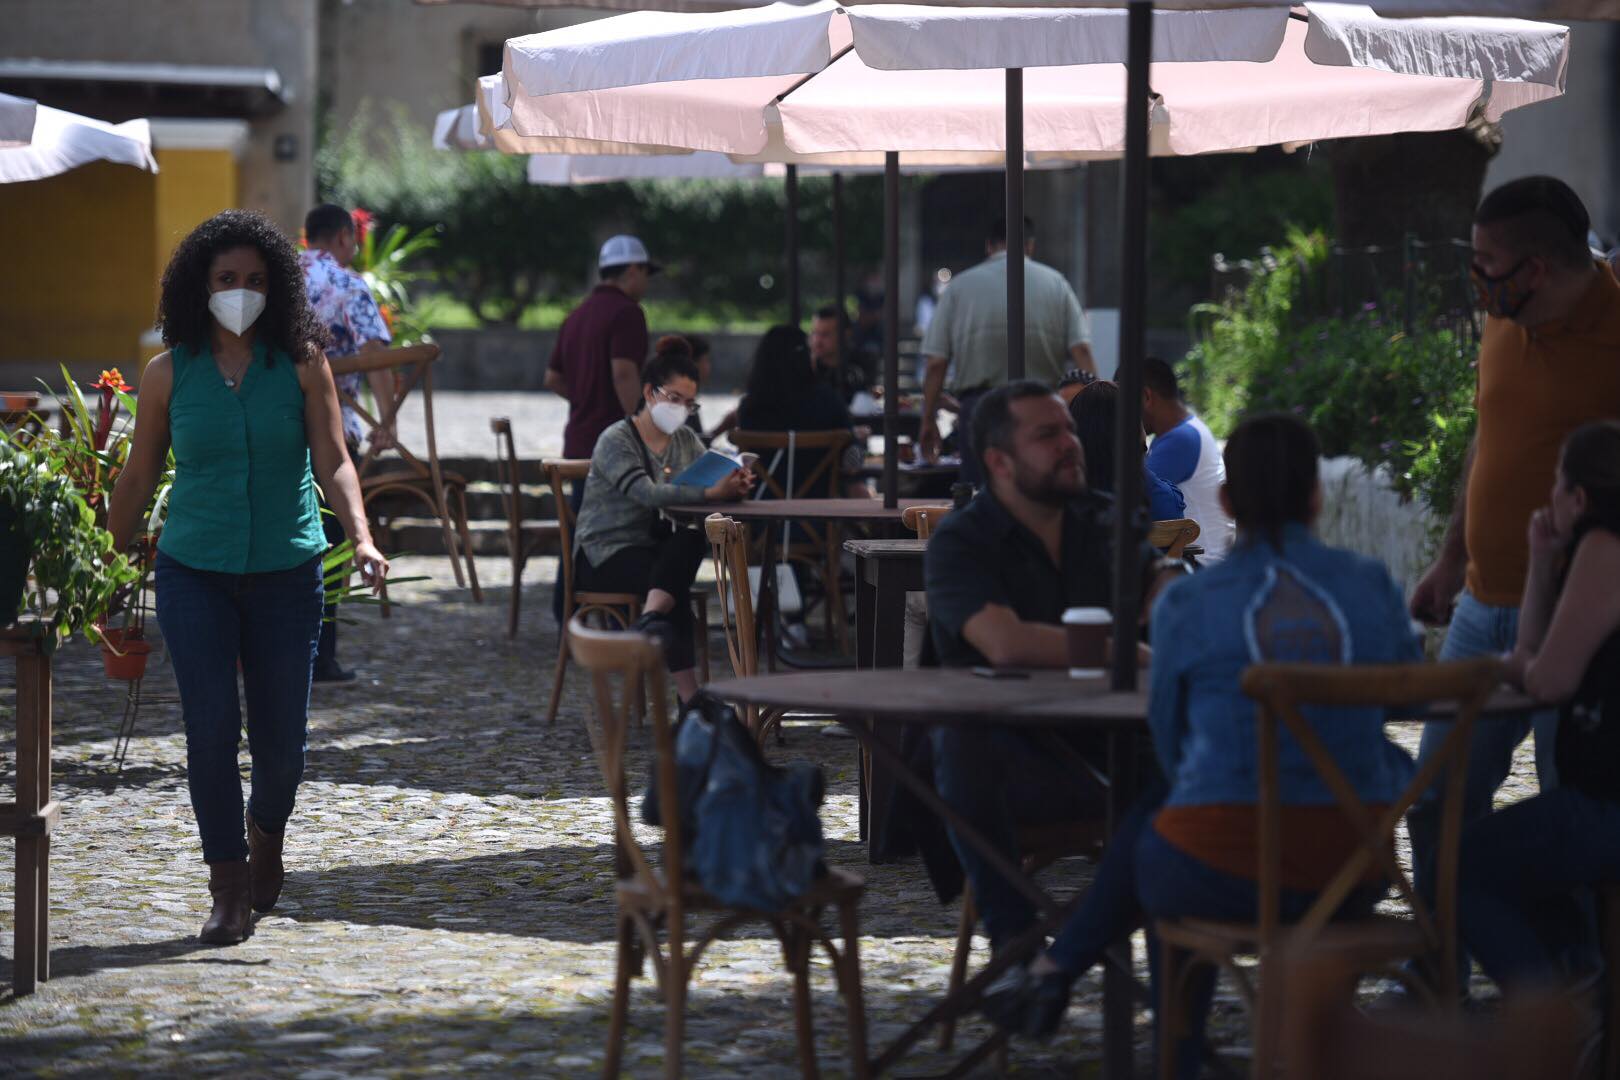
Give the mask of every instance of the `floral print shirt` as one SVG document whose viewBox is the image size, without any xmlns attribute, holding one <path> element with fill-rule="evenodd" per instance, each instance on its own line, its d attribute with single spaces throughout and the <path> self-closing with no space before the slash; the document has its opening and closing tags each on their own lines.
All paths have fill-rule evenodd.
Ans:
<svg viewBox="0 0 1620 1080">
<path fill-rule="evenodd" d="M 318 250 L 303 250 L 299 255 L 309 301 L 317 317 L 327 327 L 331 340 L 327 353 L 334 358 L 354 356 L 368 342 L 392 343 L 391 331 L 361 275 L 339 265 L 330 253 Z M 362 442 L 365 430 L 357 414 L 347 404 L 343 408 L 344 438 L 355 444 Z M 358 398 L 364 383 L 363 375 L 348 374 L 335 377 L 338 387 L 352 398 Z"/>
</svg>

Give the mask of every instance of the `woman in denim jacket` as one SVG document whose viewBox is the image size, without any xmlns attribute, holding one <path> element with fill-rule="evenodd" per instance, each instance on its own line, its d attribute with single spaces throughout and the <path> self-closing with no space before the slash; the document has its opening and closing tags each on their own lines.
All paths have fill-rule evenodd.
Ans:
<svg viewBox="0 0 1620 1080">
<path fill-rule="evenodd" d="M 1149 724 L 1165 783 L 1149 793 L 1121 823 L 1086 899 L 1045 955 L 991 987 L 985 1010 L 1004 1027 L 1034 1036 L 1050 1035 L 1061 1021 L 1072 981 L 1100 960 L 1103 950 L 1145 922 L 1169 916 L 1248 921 L 1257 917 L 1257 804 L 1259 787 L 1254 703 L 1239 689 L 1242 670 L 1256 662 L 1391 663 L 1421 659 L 1399 588 L 1381 563 L 1319 543 L 1309 530 L 1321 507 L 1316 438 L 1305 424 L 1287 415 L 1248 419 L 1227 442 L 1222 503 L 1238 524 L 1239 540 L 1222 563 L 1171 585 L 1153 607 Z M 1283 805 L 1281 869 L 1284 919 L 1301 915 L 1359 842 L 1296 741 L 1282 734 L 1279 769 Z M 1361 798 L 1374 805 L 1391 803 L 1412 773 L 1411 761 L 1385 735 L 1380 710 L 1342 708 L 1305 710 L 1305 714 Z M 1214 970 L 1197 973 L 1189 1035 L 1177 1048 L 1177 1076 L 1196 1077 L 1203 1028 L 1214 986 Z M 1382 895 L 1386 883 L 1371 878 L 1348 899 L 1340 914 L 1366 913 Z"/>
</svg>

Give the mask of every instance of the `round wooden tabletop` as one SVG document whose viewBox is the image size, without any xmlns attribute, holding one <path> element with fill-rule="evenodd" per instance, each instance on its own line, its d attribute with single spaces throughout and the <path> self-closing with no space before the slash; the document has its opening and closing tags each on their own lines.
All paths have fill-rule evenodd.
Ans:
<svg viewBox="0 0 1620 1080">
<path fill-rule="evenodd" d="M 720 503 L 679 504 L 664 508 L 665 512 L 675 516 L 703 518 L 716 513 L 738 520 L 846 521 L 853 522 L 900 522 L 904 508 L 911 506 L 949 507 L 950 503 L 944 500 L 902 499 L 896 508 L 885 508 L 881 499 L 839 498 L 835 499 L 767 499 Z"/>
<path fill-rule="evenodd" d="M 908 669 L 886 668 L 856 671 L 808 672 L 756 676 L 710 685 L 709 689 L 723 699 L 738 703 L 821 712 L 845 717 L 897 722 L 972 723 L 1041 727 L 1083 726 L 1110 727 L 1143 725 L 1147 714 L 1147 692 L 1119 693 L 1110 690 L 1105 679 L 1073 679 L 1064 671 L 999 672 L 997 677 L 980 676 L 967 669 Z"/>
</svg>

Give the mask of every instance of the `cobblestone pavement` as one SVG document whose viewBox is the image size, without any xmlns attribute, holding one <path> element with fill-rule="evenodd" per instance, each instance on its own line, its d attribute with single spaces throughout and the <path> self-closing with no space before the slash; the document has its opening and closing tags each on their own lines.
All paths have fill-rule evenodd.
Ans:
<svg viewBox="0 0 1620 1080">
<path fill-rule="evenodd" d="M 287 836 L 288 883 L 281 902 L 243 946 L 204 948 L 194 938 L 208 910 L 206 876 L 187 799 L 178 708 L 167 700 L 148 703 L 121 779 L 109 764 L 120 696 L 82 643 L 60 653 L 57 671 L 57 791 L 65 809 L 53 856 L 54 978 L 29 999 L 0 998 L 0 1074 L 51 1076 L 190 1075 L 325 1077 L 447 1075 L 588 1076 L 600 1069 L 613 969 L 611 820 L 584 728 L 583 679 L 571 677 L 560 722 L 548 728 L 542 716 L 556 644 L 543 588 L 551 566 L 531 567 L 524 626 L 516 641 L 506 639 L 504 563 L 484 559 L 479 576 L 492 583 L 482 607 L 454 588 L 444 560 L 409 557 L 396 570 L 434 579 L 400 587 L 391 621 L 367 610 L 342 634 L 343 659 L 363 672 L 359 683 L 315 690 L 305 782 Z M 820 737 L 818 722 L 793 723 L 775 756 L 814 759 L 827 769 L 829 858 L 867 876 L 861 947 L 871 1036 L 877 1046 L 924 1010 L 946 981 L 957 911 L 937 905 L 918 864 L 867 866 L 856 838 L 853 743 Z M 688 1075 L 770 1077 L 796 1075 L 790 987 L 773 940 L 754 930 L 712 949 L 699 973 L 688 1013 Z M 1017 1076 L 1094 1076 L 1100 1045 L 1097 976 L 1085 979 L 1063 1035 L 1049 1046 L 1018 1045 L 1011 1060 Z M 627 1075 L 656 1075 L 661 1061 L 661 1008 L 647 980 L 636 983 L 625 1062 Z M 845 1074 L 842 1008 L 824 963 L 813 976 L 820 1067 L 829 1075 Z M 10 982 L 11 882 L 0 879 L 0 987 Z M 929 1043 L 906 1062 L 905 1074 L 938 1073 L 947 1062 Z M 10 786 L 15 750 L 8 723 L 0 747 L 0 782 Z M 169 670 L 156 656 L 148 693 L 171 698 Z M 1058 866 L 1050 878 L 1072 888 L 1086 880 L 1084 863 Z M 1146 1070 L 1147 1021 L 1138 1024 L 1138 1065 Z M 971 1022 L 961 1046 L 986 1030 Z M 1217 1026 L 1229 1042 L 1236 1027 L 1229 1019 Z"/>
</svg>

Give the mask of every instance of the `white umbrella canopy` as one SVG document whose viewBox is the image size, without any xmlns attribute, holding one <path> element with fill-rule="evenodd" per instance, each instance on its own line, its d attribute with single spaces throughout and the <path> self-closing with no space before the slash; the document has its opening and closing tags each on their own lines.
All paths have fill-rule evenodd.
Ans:
<svg viewBox="0 0 1620 1080">
<path fill-rule="evenodd" d="M 0 93 L 0 148 L 23 146 L 31 141 L 36 119 L 36 103 L 31 100 Z"/>
<path fill-rule="evenodd" d="M 639 12 L 508 41 L 504 72 L 514 138 L 591 138 L 630 144 L 660 144 L 783 160 L 792 155 L 886 151 L 978 153 L 1005 149 L 1004 68 L 1025 68 L 1024 145 L 1030 153 L 1116 156 L 1124 150 L 1126 14 L 1114 9 L 958 9 L 888 4 L 847 7 L 826 0 L 803 6 L 783 4 L 710 16 Z M 1159 119 L 1169 122 L 1157 152 L 1186 154 L 1245 149 L 1260 145 L 1463 126 L 1478 106 L 1489 116 L 1562 93 L 1568 45 L 1567 27 L 1516 20 L 1381 19 L 1363 5 L 1307 4 L 1302 19 L 1281 8 L 1155 13 L 1153 82 Z"/>
<path fill-rule="evenodd" d="M 1380 14 L 1388 17 L 1473 15 L 1568 20 L 1620 20 L 1620 0 L 1387 0 L 1373 5 Z M 533 9 L 570 8 L 612 12 L 655 11 L 701 13 L 768 6 L 768 0 L 415 0 L 422 5 L 474 3 Z M 925 0 L 933 6 L 1053 8 L 1121 7 L 1124 0 Z M 1293 0 L 1161 0 L 1155 5 L 1162 9 L 1193 9 L 1257 7 L 1287 7 Z"/>
<path fill-rule="evenodd" d="M 138 119 L 116 125 L 39 105 L 30 143 L 24 146 L 0 149 L 0 183 L 40 180 L 101 160 L 132 166 L 156 173 L 158 168 L 151 151 L 150 127 L 146 120 Z"/>
</svg>

